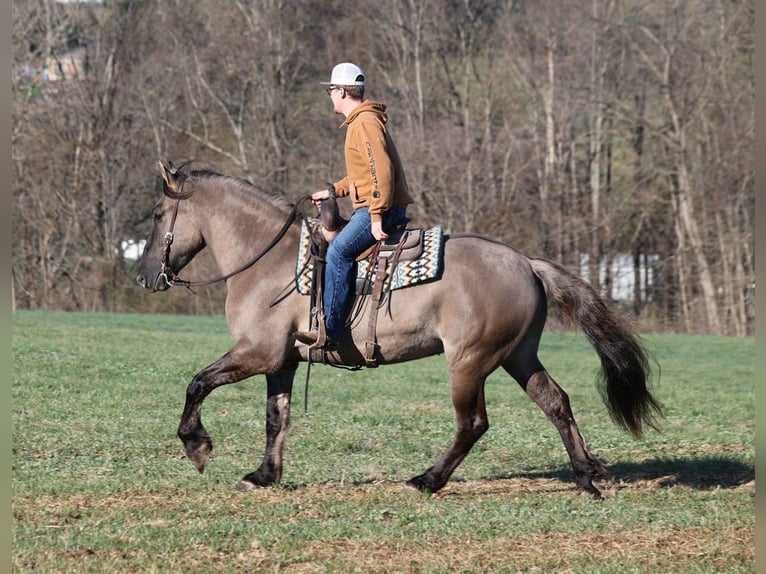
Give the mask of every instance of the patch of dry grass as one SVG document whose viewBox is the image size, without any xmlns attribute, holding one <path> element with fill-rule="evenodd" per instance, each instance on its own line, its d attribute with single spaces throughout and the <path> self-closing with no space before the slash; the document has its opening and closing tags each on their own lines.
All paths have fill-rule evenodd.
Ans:
<svg viewBox="0 0 766 574">
<path fill-rule="evenodd" d="M 405 495 L 406 488 L 396 482 L 346 486 L 333 483 L 294 489 L 264 489 L 247 493 L 185 494 L 176 497 L 163 493 L 101 498 L 84 495 L 61 499 L 49 496 L 32 499 L 15 499 L 13 505 L 17 523 L 26 527 L 66 530 L 99 527 L 111 517 L 122 517 L 121 531 L 111 535 L 133 549 L 119 550 L 82 547 L 38 553 L 33 564 L 16 557 L 16 571 L 69 572 L 96 571 L 127 572 L 149 571 L 166 572 L 290 572 L 302 573 L 337 572 L 385 573 L 390 572 L 690 572 L 751 571 L 755 560 L 754 526 L 732 525 L 725 528 L 688 527 L 673 530 L 652 528 L 604 531 L 595 523 L 592 530 L 578 532 L 548 531 L 515 535 L 504 531 L 496 536 L 442 536 L 437 530 L 415 538 L 402 530 L 401 535 L 380 537 L 364 536 L 343 538 L 327 534 L 308 539 L 265 545 L 255 536 L 234 548 L 221 549 L 220 541 L 211 537 L 210 543 L 200 540 L 165 548 L 162 557 L 151 557 L 142 541 L 129 533 L 145 528 L 178 528 L 191 521 L 199 528 L 212 528 L 223 515 L 237 516 L 241 521 L 262 520 L 270 505 L 281 504 L 300 509 L 291 521 L 323 520 L 339 503 L 396 508 L 407 495 L 418 504 L 444 504 L 448 501 L 461 501 L 468 505 L 487 499 L 501 501 L 532 495 L 558 498 L 564 504 L 576 494 L 571 484 L 555 479 L 513 479 L 454 482 L 431 498 L 415 493 Z M 608 482 L 604 490 L 607 499 L 618 491 L 629 491 L 650 496 L 659 489 L 682 488 L 671 475 L 623 484 Z M 381 511 L 370 520 L 390 522 L 393 515 Z M 755 485 L 754 480 L 735 489 L 754 494 Z"/>
</svg>

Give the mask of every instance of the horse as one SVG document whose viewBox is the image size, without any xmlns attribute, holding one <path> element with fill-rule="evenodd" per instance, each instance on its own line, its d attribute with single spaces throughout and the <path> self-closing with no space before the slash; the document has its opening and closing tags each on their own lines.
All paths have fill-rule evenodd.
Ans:
<svg viewBox="0 0 766 574">
<path fill-rule="evenodd" d="M 489 426 L 485 403 L 484 380 L 497 369 L 502 367 L 557 428 L 570 460 L 578 492 L 597 499 L 602 497 L 593 480 L 608 475 L 605 465 L 590 451 L 572 413 L 568 395 L 551 376 L 537 356 L 550 302 L 583 331 L 601 360 L 595 383 L 613 423 L 640 439 L 646 426 L 657 429 L 663 408 L 649 389 L 652 377 L 649 354 L 624 317 L 611 309 L 588 282 L 551 260 L 529 257 L 507 245 L 479 234 L 445 233 L 443 239 L 443 271 L 438 279 L 387 294 L 387 310 L 377 322 L 378 359 L 381 366 L 443 354 L 446 360 L 456 428 L 453 441 L 435 464 L 404 484 L 424 493 L 438 493 Z M 214 444 L 201 419 L 202 402 L 216 388 L 263 374 L 266 379 L 266 446 L 260 466 L 240 479 L 239 490 L 278 485 L 282 476 L 284 446 L 289 424 L 294 377 L 300 362 L 311 364 L 311 350 L 294 339 L 296 331 L 309 327 L 309 297 L 287 287 L 295 284 L 301 222 L 298 205 L 277 192 L 266 191 L 245 180 L 211 171 L 176 168 L 171 162 L 158 161 L 163 191 L 152 210 L 152 229 L 137 267 L 137 285 L 150 292 L 161 292 L 178 285 L 191 285 L 177 275 L 203 248 L 208 248 L 223 277 L 199 284 L 226 281 L 225 316 L 234 344 L 223 356 L 194 375 L 186 390 L 185 403 L 177 431 L 187 457 L 203 474 Z M 328 365 L 364 365 L 362 349 L 366 338 L 364 314 L 326 358 Z"/>
</svg>

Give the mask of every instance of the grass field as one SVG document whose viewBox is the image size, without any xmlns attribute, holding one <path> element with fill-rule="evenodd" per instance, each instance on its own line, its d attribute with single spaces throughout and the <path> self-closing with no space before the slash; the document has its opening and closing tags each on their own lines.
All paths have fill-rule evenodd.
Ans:
<svg viewBox="0 0 766 574">
<path fill-rule="evenodd" d="M 304 364 L 298 373 L 282 486 L 244 493 L 234 489 L 240 477 L 258 467 L 264 442 L 265 380 L 256 378 L 216 390 L 206 401 L 202 414 L 216 446 L 206 474 L 194 471 L 175 435 L 187 385 L 194 373 L 219 357 L 233 343 L 222 318 L 17 311 L 13 316 L 13 457 L 13 572 L 481 572 L 686 573 L 755 571 L 754 339 L 647 334 L 644 340 L 662 370 L 655 393 L 668 410 L 662 430 L 637 441 L 611 424 L 593 383 L 599 361 L 583 335 L 546 333 L 539 356 L 568 394 L 582 432 L 613 474 L 597 483 L 606 498 L 598 503 L 576 493 L 565 450 L 554 428 L 509 377 L 497 372 L 486 384 L 491 427 L 440 494 L 429 496 L 406 489 L 402 483 L 430 466 L 451 441 L 454 428 L 443 356 L 353 373 L 319 365 L 312 369 L 308 415 L 303 413 Z"/>
</svg>

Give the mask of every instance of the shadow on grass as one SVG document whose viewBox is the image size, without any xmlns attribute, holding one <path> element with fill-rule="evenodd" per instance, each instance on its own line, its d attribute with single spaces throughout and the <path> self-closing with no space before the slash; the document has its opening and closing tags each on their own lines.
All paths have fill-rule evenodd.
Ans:
<svg viewBox="0 0 766 574">
<path fill-rule="evenodd" d="M 636 483 L 646 481 L 659 481 L 666 487 L 681 485 L 700 490 L 733 489 L 754 481 L 755 477 L 755 467 L 731 457 L 721 456 L 699 458 L 681 459 L 654 459 L 636 463 L 624 462 L 607 465 L 609 473 L 604 479 L 624 483 Z M 489 477 L 490 481 L 515 478 L 540 479 L 555 479 L 570 483 L 573 479 L 573 474 L 570 468 L 547 472 L 513 473 Z"/>
<path fill-rule="evenodd" d="M 681 459 L 659 459 L 644 461 L 640 463 L 618 463 L 608 467 L 612 479 L 627 482 L 632 482 L 646 480 L 654 480 L 665 477 L 673 477 L 672 483 L 682 485 L 701 490 L 706 490 L 720 488 L 725 489 L 736 488 L 755 480 L 755 467 L 731 457 L 721 456 L 699 458 Z"/>
<path fill-rule="evenodd" d="M 599 489 L 608 488 L 609 482 L 625 486 L 653 483 L 652 488 L 669 488 L 680 485 L 702 491 L 721 489 L 736 489 L 755 480 L 755 467 L 732 457 L 712 456 L 712 457 L 681 459 L 654 459 L 636 463 L 624 462 L 606 465 L 608 472 L 607 476 L 595 478 L 594 483 Z M 575 490 L 575 479 L 571 467 L 560 467 L 559 469 L 543 470 L 533 470 L 494 474 L 479 478 L 478 482 L 483 483 L 482 490 L 506 490 L 510 486 L 502 481 L 518 481 L 524 491 L 546 490 L 551 491 L 564 491 Z M 349 486 L 361 487 L 383 482 L 404 485 L 405 480 L 382 480 L 378 478 L 360 478 L 344 481 Z M 280 483 L 280 489 L 295 491 L 320 484 L 329 485 L 342 484 L 335 480 L 329 480 L 322 483 Z M 477 481 L 460 476 L 452 476 L 447 484 L 463 484 Z"/>
</svg>

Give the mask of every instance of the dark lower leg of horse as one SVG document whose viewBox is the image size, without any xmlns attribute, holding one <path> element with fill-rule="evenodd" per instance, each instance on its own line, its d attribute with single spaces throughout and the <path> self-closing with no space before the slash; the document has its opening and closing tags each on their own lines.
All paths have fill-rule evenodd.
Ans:
<svg viewBox="0 0 766 574">
<path fill-rule="evenodd" d="M 435 493 L 445 486 L 454 471 L 468 454 L 473 446 L 489 428 L 488 418 L 486 414 L 482 381 L 477 390 L 469 388 L 463 397 L 459 389 L 456 393 L 453 387 L 453 402 L 456 410 L 457 432 L 452 444 L 439 461 L 422 474 L 412 478 L 407 482 L 407 486 L 423 492 Z"/>
<path fill-rule="evenodd" d="M 208 460 L 213 448 L 212 439 L 202 424 L 201 415 L 201 406 L 204 400 L 210 392 L 219 386 L 240 381 L 250 375 L 239 368 L 239 363 L 234 360 L 233 356 L 230 351 L 214 363 L 196 374 L 187 388 L 185 405 L 178 428 L 177 434 L 183 443 L 186 454 L 200 473 L 204 472 Z"/>
<path fill-rule="evenodd" d="M 528 395 L 543 411 L 556 427 L 559 432 L 569 456 L 575 475 L 577 486 L 596 500 L 601 498 L 601 492 L 593 485 L 592 478 L 606 475 L 607 471 L 602 462 L 589 451 L 584 438 L 578 428 L 571 409 L 568 396 L 545 370 L 536 373 L 528 380 L 525 389 Z"/>
<path fill-rule="evenodd" d="M 200 473 L 204 472 L 205 468 L 213 447 L 212 440 L 210 436 L 202 424 L 199 409 L 189 402 L 187 393 L 187 401 L 178 430 L 178 436 L 182 440 L 187 458 L 189 458 Z"/>
<path fill-rule="evenodd" d="M 295 370 L 294 369 L 267 376 L 268 393 L 266 419 L 266 446 L 262 462 L 258 469 L 244 476 L 239 485 L 240 490 L 250 490 L 257 487 L 265 487 L 278 484 L 282 476 L 283 462 L 283 451 L 290 421 L 291 392 Z"/>
<path fill-rule="evenodd" d="M 458 436 L 440 461 L 428 469 L 422 474 L 418 475 L 407 481 L 406 485 L 411 488 L 427 493 L 435 493 L 442 489 L 446 484 L 454 471 L 459 465 L 483 433 L 483 432 L 465 433 L 458 433 Z"/>
</svg>

